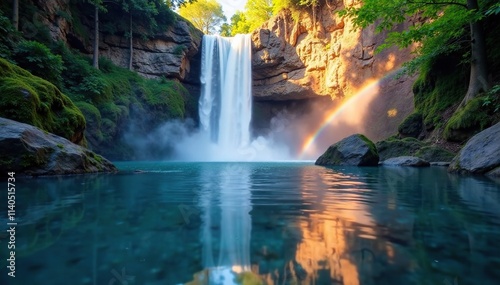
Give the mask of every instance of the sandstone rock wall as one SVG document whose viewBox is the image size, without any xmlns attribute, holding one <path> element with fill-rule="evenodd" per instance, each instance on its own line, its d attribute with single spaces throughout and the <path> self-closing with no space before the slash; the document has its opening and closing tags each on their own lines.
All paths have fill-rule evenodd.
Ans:
<svg viewBox="0 0 500 285">
<path fill-rule="evenodd" d="M 161 77 L 174 78 L 187 83 L 196 84 L 199 80 L 199 51 L 201 43 L 202 32 L 194 28 L 180 18 L 171 28 L 150 38 L 135 37 L 133 42 L 134 52 L 133 68 L 140 74 L 150 78 Z M 88 15 L 88 18 L 79 18 L 83 27 L 75 27 L 75 21 L 69 21 L 68 17 L 75 17 L 72 13 L 70 6 L 70 0 L 38 0 L 34 2 L 42 12 L 35 16 L 37 21 L 43 23 L 49 30 L 51 37 L 55 40 L 61 40 L 91 57 L 92 51 L 92 39 L 85 39 L 76 30 L 84 28 L 89 36 L 93 37 L 93 15 Z M 116 64 L 123 67 L 128 67 L 129 50 L 128 39 L 122 36 L 100 33 L 100 56 L 108 58 Z M 29 33 L 30 27 L 25 27 L 24 31 Z"/>
<path fill-rule="evenodd" d="M 259 100 L 284 100 L 314 98 L 318 95 L 337 97 L 350 97 L 364 87 L 368 82 L 380 79 L 400 67 L 402 63 L 410 59 L 410 50 L 399 50 L 395 47 L 375 55 L 374 50 L 383 42 L 385 34 L 377 34 L 373 25 L 361 31 L 354 29 L 352 22 L 348 19 L 339 16 L 335 13 L 344 7 L 343 2 L 347 5 L 354 5 L 349 1 L 342 1 L 332 0 L 327 2 L 322 7 L 318 7 L 314 13 L 310 10 L 301 13 L 297 21 L 294 20 L 290 11 L 284 11 L 266 23 L 252 34 L 253 45 L 253 60 L 254 96 Z"/>
</svg>

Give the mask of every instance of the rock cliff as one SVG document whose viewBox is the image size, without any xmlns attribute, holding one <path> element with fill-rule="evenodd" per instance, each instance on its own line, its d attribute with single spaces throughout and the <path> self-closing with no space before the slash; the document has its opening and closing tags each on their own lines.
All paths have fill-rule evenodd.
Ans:
<svg viewBox="0 0 500 285">
<path fill-rule="evenodd" d="M 310 10 L 301 12 L 299 17 L 294 20 L 290 11 L 284 11 L 267 22 L 260 29 L 253 32 L 252 39 L 254 44 L 253 51 L 253 62 L 254 94 L 257 100 L 285 100 L 313 98 L 318 95 L 328 95 L 332 97 L 349 97 L 356 93 L 370 81 L 378 80 L 383 77 L 400 68 L 401 64 L 410 58 L 410 50 L 400 50 L 392 48 L 375 55 L 375 50 L 382 42 L 386 34 L 375 34 L 375 26 L 371 26 L 361 31 L 354 29 L 352 22 L 348 19 L 339 16 L 335 13 L 344 7 L 341 1 L 334 0 L 316 9 L 314 13 Z M 401 93 L 411 93 L 411 84 L 407 84 L 403 89 L 399 88 Z M 343 1 L 348 5 L 355 5 L 350 1 Z M 395 79 L 394 84 L 399 83 Z"/>
<path fill-rule="evenodd" d="M 150 78 L 162 77 L 178 79 L 183 82 L 194 83 L 199 82 L 199 63 L 196 62 L 201 42 L 202 33 L 179 16 L 176 22 L 166 30 L 149 38 L 136 37 L 133 42 L 134 52 L 133 69 L 143 76 Z M 48 28 L 51 38 L 65 42 L 84 53 L 92 55 L 92 43 L 91 39 L 93 31 L 93 20 L 92 15 L 85 15 L 89 18 L 81 17 L 75 22 L 75 12 L 70 0 L 38 0 L 34 1 L 40 12 L 34 16 L 36 21 L 40 22 Z M 129 49 L 127 37 L 100 32 L 100 56 L 107 57 L 116 64 L 124 67 L 128 67 Z M 27 25 L 21 28 L 25 34 L 35 30 Z"/>
</svg>

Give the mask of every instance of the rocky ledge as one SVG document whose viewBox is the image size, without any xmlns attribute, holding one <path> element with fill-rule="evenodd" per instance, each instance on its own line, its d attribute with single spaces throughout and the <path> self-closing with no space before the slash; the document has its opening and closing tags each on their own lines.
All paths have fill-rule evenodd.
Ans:
<svg viewBox="0 0 500 285">
<path fill-rule="evenodd" d="M 399 156 L 401 157 L 396 157 L 390 158 L 381 162 L 382 165 L 389 166 L 406 166 L 419 167 L 423 167 L 430 166 L 430 163 L 418 157 L 408 156 Z"/>
<path fill-rule="evenodd" d="M 44 175 L 79 174 L 84 173 L 107 172 L 117 172 L 116 168 L 111 162 L 99 155 L 87 149 L 73 143 L 64 138 L 52 134 L 30 125 L 3 118 L 0 118 L 0 169 L 2 173 L 11 172 L 33 176 Z"/>
</svg>

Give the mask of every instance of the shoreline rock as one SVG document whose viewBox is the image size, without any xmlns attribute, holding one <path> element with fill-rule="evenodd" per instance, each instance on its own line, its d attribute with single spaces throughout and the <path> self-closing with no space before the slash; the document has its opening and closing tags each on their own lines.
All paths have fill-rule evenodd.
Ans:
<svg viewBox="0 0 500 285">
<path fill-rule="evenodd" d="M 359 134 L 354 134 L 330 146 L 323 155 L 318 158 L 315 163 L 316 165 L 329 166 L 334 166 L 338 165 L 347 166 L 378 166 L 379 158 L 375 144 L 363 135 Z"/>
<path fill-rule="evenodd" d="M 398 156 L 400 157 L 395 157 L 387 159 L 381 162 L 381 165 L 386 166 L 400 166 L 419 167 L 426 167 L 430 166 L 430 163 L 418 157 L 410 156 Z"/>
<path fill-rule="evenodd" d="M 35 176 L 49 175 L 81 174 L 86 173 L 109 172 L 117 172 L 117 168 L 108 160 L 97 154 L 85 148 L 75 144 L 64 138 L 44 131 L 36 127 L 8 119 L 0 118 L 0 168 L 3 173 L 10 172 L 16 172 L 16 174 Z"/>
<path fill-rule="evenodd" d="M 449 172 L 472 174 L 484 174 L 494 176 L 500 176 L 500 123 L 498 123 L 482 131 L 471 138 L 454 158 L 451 163 L 448 169 Z"/>
</svg>

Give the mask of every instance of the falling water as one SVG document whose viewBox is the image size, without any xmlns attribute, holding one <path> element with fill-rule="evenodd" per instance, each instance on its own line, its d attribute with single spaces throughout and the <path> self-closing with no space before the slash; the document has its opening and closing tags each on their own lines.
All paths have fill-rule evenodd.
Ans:
<svg viewBox="0 0 500 285">
<path fill-rule="evenodd" d="M 202 43 L 202 54 L 201 77 L 202 90 L 199 105 L 199 112 L 201 127 L 209 136 L 211 141 L 216 147 L 219 157 L 231 159 L 236 159 L 241 151 L 250 144 L 251 98 L 251 42 L 250 35 L 237 35 L 232 38 L 227 38 L 218 36 L 204 35 Z"/>
</svg>

